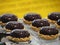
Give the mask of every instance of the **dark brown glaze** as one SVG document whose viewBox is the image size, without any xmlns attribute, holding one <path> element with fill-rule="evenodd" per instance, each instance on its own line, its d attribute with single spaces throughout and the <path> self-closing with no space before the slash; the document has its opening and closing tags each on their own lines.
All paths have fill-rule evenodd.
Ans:
<svg viewBox="0 0 60 45">
<path fill-rule="evenodd" d="M 48 15 L 48 19 L 56 21 L 59 19 L 60 19 L 60 13 L 58 12 L 54 12 L 56 13 L 50 13 L 52 14 Z"/>
<path fill-rule="evenodd" d="M 31 36 L 30 35 L 30 33 L 28 31 L 19 29 L 16 29 L 12 31 L 10 35 L 13 37 L 19 38 L 23 38 Z"/>
<path fill-rule="evenodd" d="M 41 19 L 41 18 L 40 14 L 33 13 L 29 13 L 25 15 L 24 18 L 24 19 L 28 21 L 32 21 L 36 19 Z"/>
<path fill-rule="evenodd" d="M 4 23 L 6 23 L 10 21 L 17 21 L 19 19 L 13 14 L 5 14 L 1 16 L 1 21 Z"/>
<path fill-rule="evenodd" d="M 58 19 L 57 24 L 60 25 L 60 19 Z"/>
<path fill-rule="evenodd" d="M 50 26 L 50 22 L 49 24 L 48 20 L 44 19 L 37 19 L 32 22 L 32 26 L 38 27 L 49 26 Z"/>
<path fill-rule="evenodd" d="M 39 33 L 45 35 L 54 35 L 58 34 L 58 30 L 55 28 L 42 28 Z"/>
<path fill-rule="evenodd" d="M 10 30 L 17 29 L 24 29 L 24 25 L 22 23 L 14 21 L 11 21 L 7 23 L 5 27 L 5 28 Z"/>
</svg>

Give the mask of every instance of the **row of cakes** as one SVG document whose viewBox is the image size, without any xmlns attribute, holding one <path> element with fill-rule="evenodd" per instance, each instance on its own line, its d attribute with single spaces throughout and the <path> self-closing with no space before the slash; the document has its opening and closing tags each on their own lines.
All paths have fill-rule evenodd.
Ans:
<svg viewBox="0 0 60 45">
<path fill-rule="evenodd" d="M 43 38 L 44 39 L 48 39 L 48 40 L 57 38 L 59 36 L 59 32 L 58 29 L 56 29 L 60 27 L 59 24 L 60 26 L 60 13 L 56 12 L 58 13 L 51 13 L 50 16 L 49 14 L 47 19 L 42 19 L 42 16 L 41 18 L 40 14 L 33 13 L 29 13 L 24 16 L 23 20 L 25 24 L 30 24 L 28 25 L 32 27 L 31 28 L 35 31 L 38 32 L 39 37 Z M 4 28 L 7 32 L 11 32 L 12 33 L 8 36 L 7 37 L 8 39 L 13 41 L 20 42 L 22 41 L 23 42 L 31 40 L 30 39 L 30 33 L 28 31 L 24 30 L 24 25 L 22 23 L 18 22 L 18 20 L 17 16 L 16 16 L 13 14 L 5 14 L 1 16 L 0 17 L 0 24 L 4 26 Z M 46 26 L 50 26 L 51 23 L 56 24 L 57 28 L 56 28 L 52 27 L 54 28 L 48 27 L 44 27 Z M 42 27 L 44 28 L 41 28 Z"/>
<path fill-rule="evenodd" d="M 52 13 L 47 16 L 47 19 L 42 19 L 41 15 L 39 14 L 32 13 L 30 14 L 25 15 L 23 21 L 27 24 L 29 24 L 31 28 L 35 31 L 39 33 L 40 34 L 38 34 L 41 38 L 46 39 L 48 40 L 57 38 L 59 36 L 59 32 L 58 28 L 60 28 L 60 13 L 58 12 L 54 12 Z M 51 27 L 51 24 L 53 24 L 57 27 Z"/>
</svg>

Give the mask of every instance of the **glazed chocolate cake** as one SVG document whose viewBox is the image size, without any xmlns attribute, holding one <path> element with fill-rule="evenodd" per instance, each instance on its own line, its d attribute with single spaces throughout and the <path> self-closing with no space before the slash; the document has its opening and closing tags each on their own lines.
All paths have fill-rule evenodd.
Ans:
<svg viewBox="0 0 60 45">
<path fill-rule="evenodd" d="M 10 21 L 17 21 L 19 19 L 13 14 L 6 14 L 2 15 L 0 19 L 1 19 L 2 23 L 6 23 Z"/>
<path fill-rule="evenodd" d="M 50 26 L 50 22 L 49 24 L 48 20 L 44 19 L 37 19 L 32 22 L 32 26 L 37 27 L 49 26 Z"/>
<path fill-rule="evenodd" d="M 48 27 L 44 27 L 42 28 L 41 28 L 39 32 L 39 36 L 44 39 L 49 40 L 55 39 L 59 36 L 59 32 L 56 28 Z"/>
<path fill-rule="evenodd" d="M 56 21 L 59 19 L 60 19 L 60 13 L 56 12 L 53 13 L 52 12 L 49 16 L 48 14 L 48 19 Z"/>
<path fill-rule="evenodd" d="M 24 29 L 24 25 L 22 23 L 14 21 L 11 21 L 7 23 L 5 27 L 5 28 L 9 30 L 18 29 Z"/>
<path fill-rule="evenodd" d="M 40 14 L 33 13 L 29 13 L 25 15 L 24 18 L 24 19 L 28 21 L 32 21 L 36 19 L 41 19 L 41 18 Z"/>
<path fill-rule="evenodd" d="M 11 35 L 12 37 L 21 38 L 29 37 L 30 36 L 30 32 L 29 34 L 28 31 L 17 29 L 15 29 L 15 30 L 11 32 Z"/>
<path fill-rule="evenodd" d="M 30 33 L 28 31 L 20 29 L 14 29 L 10 34 L 10 36 L 7 36 L 8 39 L 16 42 L 25 42 L 30 40 Z"/>
<path fill-rule="evenodd" d="M 54 35 L 58 34 L 58 30 L 55 28 L 42 28 L 39 33 L 45 35 Z"/>
</svg>

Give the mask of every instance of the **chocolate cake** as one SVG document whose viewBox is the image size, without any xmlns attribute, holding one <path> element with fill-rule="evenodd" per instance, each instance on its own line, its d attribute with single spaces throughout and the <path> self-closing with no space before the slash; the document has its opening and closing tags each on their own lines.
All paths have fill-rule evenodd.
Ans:
<svg viewBox="0 0 60 45">
<path fill-rule="evenodd" d="M 33 20 L 37 19 L 41 19 L 41 18 L 40 14 L 33 13 L 29 13 L 25 15 L 24 18 L 24 22 L 28 24 L 31 24 Z"/>
<path fill-rule="evenodd" d="M 60 19 L 60 13 L 56 12 L 53 13 L 52 12 L 49 16 L 48 14 L 48 19 L 56 21 L 59 19 Z"/>
<path fill-rule="evenodd" d="M 21 38 L 29 37 L 30 36 L 30 32 L 29 34 L 28 31 L 17 29 L 15 29 L 15 30 L 11 32 L 11 35 L 12 37 Z"/>
<path fill-rule="evenodd" d="M 48 27 L 44 27 L 42 28 L 41 28 L 39 32 L 39 36 L 44 39 L 49 40 L 55 39 L 59 36 L 59 32 L 56 28 Z"/>
<path fill-rule="evenodd" d="M 10 36 L 7 36 L 8 39 L 16 42 L 26 42 L 30 40 L 30 33 L 28 31 L 20 29 L 14 29 L 10 34 Z"/>
<path fill-rule="evenodd" d="M 18 20 L 17 16 L 16 16 L 13 14 L 3 14 L 1 17 L 1 21 L 4 23 L 6 23 L 10 21 L 17 21 Z"/>
<path fill-rule="evenodd" d="M 48 26 L 50 26 L 50 24 L 47 19 L 37 19 L 33 21 L 31 27 L 34 31 L 39 31 L 41 27 Z"/>
<path fill-rule="evenodd" d="M 14 21 L 11 21 L 7 23 L 5 27 L 5 28 L 9 30 L 18 29 L 24 29 L 24 25 L 22 23 Z"/>
<path fill-rule="evenodd" d="M 48 20 L 44 19 L 37 19 L 32 22 L 32 26 L 38 27 L 49 26 L 50 26 L 50 22 L 49 24 Z"/>
<path fill-rule="evenodd" d="M 45 35 L 54 35 L 58 34 L 58 30 L 55 28 L 42 28 L 39 33 Z"/>
</svg>

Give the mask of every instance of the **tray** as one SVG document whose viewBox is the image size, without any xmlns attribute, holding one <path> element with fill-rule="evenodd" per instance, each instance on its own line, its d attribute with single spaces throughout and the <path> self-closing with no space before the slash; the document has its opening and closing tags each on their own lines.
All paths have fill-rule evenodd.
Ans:
<svg viewBox="0 0 60 45">
<path fill-rule="evenodd" d="M 23 20 L 24 19 L 19 19 L 18 23 L 19 22 L 20 22 L 24 24 L 26 30 L 29 31 L 30 35 L 31 33 L 31 40 L 27 42 L 17 42 L 19 43 L 9 41 L 6 37 L 3 37 L 1 41 L 3 42 L 7 42 L 8 44 L 8 42 L 12 45 L 60 45 L 60 43 L 59 36 L 57 39 L 53 40 L 46 40 L 39 38 L 38 33 L 32 30 L 29 25 L 24 23 Z M 55 27 L 55 25 L 52 25 L 50 26 Z M 2 29 L 1 25 L 0 28 Z M 1 33 L 1 29 L 0 31 Z M 3 31 L 4 31 L 4 30 L 3 29 Z"/>
</svg>

